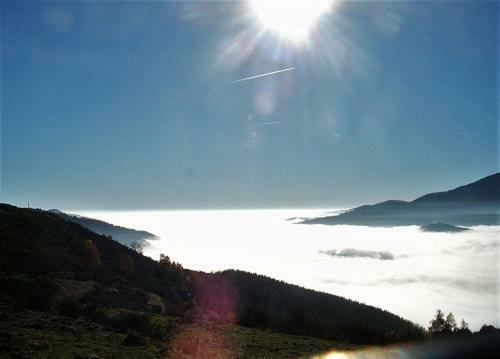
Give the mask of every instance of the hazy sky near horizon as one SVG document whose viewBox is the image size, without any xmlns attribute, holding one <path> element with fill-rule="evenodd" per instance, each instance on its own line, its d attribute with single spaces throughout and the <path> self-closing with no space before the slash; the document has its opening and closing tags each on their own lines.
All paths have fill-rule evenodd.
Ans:
<svg viewBox="0 0 500 359">
<path fill-rule="evenodd" d="M 306 41 L 298 44 L 265 30 L 246 2 L 1 2 L 1 107 L 1 202 L 46 208 L 85 209 L 207 208 L 270 207 L 341 207 L 393 198 L 406 199 L 464 184 L 498 171 L 497 62 L 498 3 L 494 2 L 401 2 L 338 2 L 329 13 L 322 16 Z M 240 82 L 235 80 L 288 68 L 292 70 Z"/>
</svg>

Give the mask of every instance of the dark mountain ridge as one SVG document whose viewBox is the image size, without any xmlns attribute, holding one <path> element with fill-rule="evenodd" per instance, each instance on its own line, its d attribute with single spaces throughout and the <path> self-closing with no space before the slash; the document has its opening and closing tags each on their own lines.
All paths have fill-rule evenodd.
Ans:
<svg viewBox="0 0 500 359">
<path fill-rule="evenodd" d="M 412 201 L 390 200 L 370 205 L 363 205 L 334 216 L 319 217 L 305 220 L 298 223 L 309 224 L 327 224 L 331 225 L 344 224 L 387 227 L 413 225 L 426 225 L 437 222 L 449 224 L 470 226 L 479 225 L 498 225 L 500 198 L 500 173 L 496 173 L 472 183 L 446 191 L 427 194 Z"/>
<path fill-rule="evenodd" d="M 387 311 L 338 296 L 296 286 L 261 275 L 235 270 L 228 270 L 207 275 L 197 296 L 199 307 L 203 308 L 203 312 L 214 312 L 213 308 L 219 308 L 214 311 L 220 313 L 220 303 L 230 303 L 222 312 L 230 316 L 231 303 L 237 303 L 236 311 L 239 324 L 263 329 L 270 328 L 289 334 L 304 335 L 359 344 L 379 343 L 422 338 L 423 330 L 409 321 Z M 205 288 L 211 288 L 208 295 Z"/>
<path fill-rule="evenodd" d="M 415 204 L 426 203 L 470 203 L 468 202 L 485 203 L 492 202 L 498 204 L 500 201 L 500 172 L 483 178 L 472 183 L 455 188 L 451 190 L 427 194 L 420 197 L 411 202 Z"/>
<path fill-rule="evenodd" d="M 48 211 L 53 213 L 71 222 L 79 224 L 88 229 L 98 234 L 111 236 L 115 240 L 128 246 L 133 246 L 134 244 L 137 248 L 141 248 L 146 244 L 146 240 L 154 240 L 159 238 L 155 235 L 146 231 L 132 229 L 111 224 L 104 221 L 82 216 L 66 213 L 56 209 L 52 209 Z"/>
</svg>

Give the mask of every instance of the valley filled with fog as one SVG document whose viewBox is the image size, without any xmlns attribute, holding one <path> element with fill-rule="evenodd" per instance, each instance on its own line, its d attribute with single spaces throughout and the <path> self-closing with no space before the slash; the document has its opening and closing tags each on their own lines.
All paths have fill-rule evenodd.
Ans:
<svg viewBox="0 0 500 359">
<path fill-rule="evenodd" d="M 300 219 L 332 214 L 336 211 L 320 209 L 287 209 L 281 210 L 119 211 L 74 211 L 79 214 L 103 220 L 114 224 L 148 231 L 160 237 L 144 249 L 144 254 L 157 260 L 162 252 L 189 269 L 211 272 L 232 268 L 261 274 L 305 287 L 345 297 L 385 309 L 426 327 L 437 308 L 453 313 L 458 320 L 464 318 L 475 331 L 484 323 L 499 326 L 498 308 L 500 301 L 497 294 L 499 280 L 498 251 L 500 226 L 478 226 L 461 233 L 435 233 L 423 232 L 416 226 L 381 228 L 343 225 L 297 224 Z"/>
</svg>

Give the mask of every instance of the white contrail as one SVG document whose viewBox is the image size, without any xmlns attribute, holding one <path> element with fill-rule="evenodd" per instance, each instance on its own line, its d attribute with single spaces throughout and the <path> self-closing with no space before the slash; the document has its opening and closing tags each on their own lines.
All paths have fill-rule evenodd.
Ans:
<svg viewBox="0 0 500 359">
<path fill-rule="evenodd" d="M 280 122 L 278 121 L 274 121 L 272 122 L 268 122 L 256 124 L 256 126 L 265 126 L 269 125 L 280 124 Z"/>
<path fill-rule="evenodd" d="M 231 82 L 231 83 L 235 83 L 253 79 L 271 75 L 283 72 L 290 71 L 296 69 L 293 67 L 289 67 L 291 68 L 288 68 L 271 72 L 257 75 L 240 79 Z"/>
</svg>

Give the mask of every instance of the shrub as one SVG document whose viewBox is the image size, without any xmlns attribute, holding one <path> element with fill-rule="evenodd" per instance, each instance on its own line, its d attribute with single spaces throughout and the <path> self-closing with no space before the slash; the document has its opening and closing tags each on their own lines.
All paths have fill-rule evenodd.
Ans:
<svg viewBox="0 0 500 359">
<path fill-rule="evenodd" d="M 130 330 L 139 332 L 144 333 L 149 335 L 152 331 L 153 326 L 152 325 L 151 318 L 146 314 L 126 311 L 122 311 L 114 315 L 109 318 L 110 326 L 117 330 L 121 332 L 126 332 Z"/>
<path fill-rule="evenodd" d="M 148 341 L 147 337 L 135 331 L 129 331 L 124 339 L 122 344 L 128 346 L 144 346 L 148 344 Z"/>
<path fill-rule="evenodd" d="M 36 278 L 11 277 L 0 279 L 0 286 L 6 297 L 11 300 L 18 309 L 29 309 L 39 311 L 48 311 L 53 303 L 53 299 L 58 287 L 53 281 L 45 278 Z"/>
<path fill-rule="evenodd" d="M 104 309 L 101 308 L 91 304 L 89 304 L 85 306 L 85 314 L 84 312 L 85 317 L 91 321 L 104 325 L 108 325 L 108 318 Z"/>
<path fill-rule="evenodd" d="M 159 314 L 163 312 L 163 308 L 159 305 L 151 305 L 150 310 L 152 313 Z"/>
<path fill-rule="evenodd" d="M 60 302 L 57 307 L 57 310 L 59 314 L 69 317 L 74 318 L 76 318 L 83 314 L 83 309 L 79 302 L 76 299 L 72 298 L 66 298 Z"/>
<path fill-rule="evenodd" d="M 133 259 L 127 254 L 121 254 L 120 258 L 119 269 L 123 274 L 129 274 L 133 273 L 135 269 L 135 265 Z"/>
<path fill-rule="evenodd" d="M 171 337 L 176 330 L 177 330 L 178 326 L 177 322 L 165 320 L 164 318 L 156 318 L 152 320 L 152 326 L 151 331 L 149 334 L 150 337 L 157 340 L 163 341 Z"/>
</svg>

